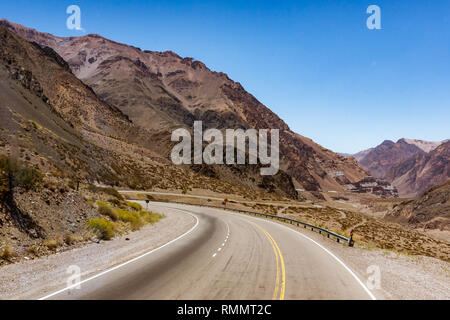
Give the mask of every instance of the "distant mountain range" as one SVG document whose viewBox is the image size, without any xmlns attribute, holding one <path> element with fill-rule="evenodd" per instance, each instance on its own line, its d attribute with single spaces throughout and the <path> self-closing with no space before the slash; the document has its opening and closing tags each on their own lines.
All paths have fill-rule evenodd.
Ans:
<svg viewBox="0 0 450 320">
<path fill-rule="evenodd" d="M 445 182 L 450 178 L 450 140 L 446 140 L 438 142 L 431 142 L 420 140 L 403 138 L 394 143 L 393 141 L 387 140 L 376 147 L 362 151 L 354 155 L 360 165 L 375 177 L 385 179 L 394 185 L 398 189 L 400 196 L 408 197 L 420 195 L 432 187 Z"/>
</svg>

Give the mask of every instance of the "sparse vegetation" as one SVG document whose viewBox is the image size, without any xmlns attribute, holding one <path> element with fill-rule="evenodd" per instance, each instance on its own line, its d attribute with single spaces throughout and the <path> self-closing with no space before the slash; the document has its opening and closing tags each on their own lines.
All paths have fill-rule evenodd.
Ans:
<svg viewBox="0 0 450 320">
<path fill-rule="evenodd" d="M 129 223 L 133 231 L 139 229 L 144 225 L 144 221 L 142 220 L 140 215 L 136 212 L 128 211 L 120 209 L 115 210 L 118 215 L 120 220 L 124 222 Z"/>
<path fill-rule="evenodd" d="M 112 196 L 118 199 L 119 200 L 124 200 L 124 198 L 116 189 L 109 187 L 106 188 L 102 187 L 98 187 L 92 184 L 88 186 L 88 190 L 93 193 L 104 193 L 108 195 Z"/>
<path fill-rule="evenodd" d="M 109 240 L 114 236 L 115 232 L 115 228 L 114 224 L 110 221 L 106 219 L 102 218 L 95 218 L 93 219 L 89 219 L 87 223 L 88 228 L 89 228 L 95 232 L 99 237 L 100 238 L 104 240 Z"/>
<path fill-rule="evenodd" d="M 27 248 L 27 252 L 35 256 L 38 256 L 39 254 L 39 249 L 37 245 L 32 245 Z"/>
<path fill-rule="evenodd" d="M 61 245 L 61 241 L 58 239 L 48 239 L 44 241 L 44 245 L 50 250 L 55 250 Z"/>
<path fill-rule="evenodd" d="M 21 187 L 27 190 L 35 189 L 41 184 L 43 180 L 43 176 L 40 171 L 34 168 L 26 166 L 25 164 L 15 159 L 0 155 L 0 178 L 4 181 L 2 184 L 2 192 L 8 191 L 12 187 Z"/>
<path fill-rule="evenodd" d="M 63 239 L 65 244 L 70 245 L 71 245 L 82 240 L 82 237 L 78 236 L 74 234 L 66 234 Z"/>
<path fill-rule="evenodd" d="M 131 202 L 127 201 L 127 206 L 133 209 L 138 212 L 142 211 L 142 209 L 143 209 L 141 205 L 135 202 Z"/>
<path fill-rule="evenodd" d="M 14 249 L 9 245 L 5 245 L 0 251 L 0 258 L 6 261 L 10 261 L 11 259 L 15 254 Z"/>
<path fill-rule="evenodd" d="M 102 215 L 107 216 L 111 218 L 111 220 L 116 221 L 120 218 L 119 217 L 115 210 L 110 206 L 104 202 L 100 201 L 97 202 L 98 206 L 98 212 Z"/>
</svg>

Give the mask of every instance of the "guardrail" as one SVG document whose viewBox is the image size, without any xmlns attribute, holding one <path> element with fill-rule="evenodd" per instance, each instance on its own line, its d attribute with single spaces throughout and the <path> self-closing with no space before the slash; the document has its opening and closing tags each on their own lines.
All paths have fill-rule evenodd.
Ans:
<svg viewBox="0 0 450 320">
<path fill-rule="evenodd" d="M 338 243 L 342 241 L 352 247 L 353 243 L 352 238 L 349 238 L 329 230 L 304 222 L 297 220 L 258 212 L 233 208 L 201 204 L 190 203 L 174 201 L 165 201 L 151 200 L 152 202 L 169 203 L 198 206 L 219 209 L 224 209 L 252 215 L 265 217 L 268 218 L 299 226 L 303 226 L 305 229 L 309 228 L 313 231 L 318 231 L 319 233 L 327 236 L 327 238 L 333 237 Z"/>
</svg>

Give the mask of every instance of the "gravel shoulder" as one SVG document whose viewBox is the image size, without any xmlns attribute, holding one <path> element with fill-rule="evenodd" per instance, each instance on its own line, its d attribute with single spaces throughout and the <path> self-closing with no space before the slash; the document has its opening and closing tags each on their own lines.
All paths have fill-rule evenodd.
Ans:
<svg viewBox="0 0 450 320">
<path fill-rule="evenodd" d="M 196 221 L 194 217 L 176 210 L 163 208 L 156 205 L 150 205 L 149 210 L 166 215 L 157 224 L 144 226 L 141 230 L 127 234 L 109 241 L 102 241 L 98 243 L 92 243 L 82 247 L 38 259 L 25 261 L 0 267 L 0 299 L 36 299 L 65 287 L 69 276 L 68 268 L 74 265 L 79 267 L 81 271 L 81 281 L 99 272 L 124 262 L 162 245 L 180 236 L 194 226 Z"/>
</svg>

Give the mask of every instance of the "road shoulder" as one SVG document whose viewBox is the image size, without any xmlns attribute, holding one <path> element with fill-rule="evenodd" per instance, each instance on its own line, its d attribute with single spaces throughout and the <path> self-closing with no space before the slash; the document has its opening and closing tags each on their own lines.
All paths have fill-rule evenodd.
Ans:
<svg viewBox="0 0 450 320">
<path fill-rule="evenodd" d="M 109 268 L 127 261 L 153 249 L 161 246 L 185 233 L 195 225 L 196 219 L 191 215 L 174 210 L 159 207 L 151 208 L 151 210 L 164 214 L 165 218 L 153 225 L 147 225 L 138 231 L 127 234 L 109 241 L 102 241 L 98 243 L 94 243 L 78 248 L 38 259 L 26 261 L 26 260 L 0 268 L 0 299 L 36 299 L 65 287 L 68 279 L 71 275 L 69 266 L 77 266 L 81 272 L 81 280 L 85 279 Z"/>
</svg>

